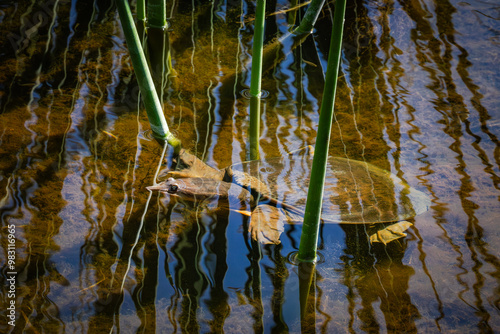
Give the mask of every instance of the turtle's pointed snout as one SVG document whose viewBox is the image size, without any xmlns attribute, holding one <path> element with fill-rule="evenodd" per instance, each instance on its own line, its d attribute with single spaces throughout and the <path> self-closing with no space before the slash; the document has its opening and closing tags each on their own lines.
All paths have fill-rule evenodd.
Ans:
<svg viewBox="0 0 500 334">
<path fill-rule="evenodd" d="M 146 187 L 146 189 L 151 190 L 149 191 L 153 191 L 158 190 L 163 191 L 161 190 L 166 191 L 165 185 L 163 183 L 159 183 L 161 184 L 158 184 L 151 186 Z"/>
<path fill-rule="evenodd" d="M 146 187 L 148 190 L 153 191 L 158 190 L 164 192 L 172 192 L 172 185 L 176 185 L 176 180 L 172 178 L 168 178 L 167 181 L 164 181 L 154 185 Z M 174 192 L 178 189 L 176 188 L 175 188 Z"/>
</svg>

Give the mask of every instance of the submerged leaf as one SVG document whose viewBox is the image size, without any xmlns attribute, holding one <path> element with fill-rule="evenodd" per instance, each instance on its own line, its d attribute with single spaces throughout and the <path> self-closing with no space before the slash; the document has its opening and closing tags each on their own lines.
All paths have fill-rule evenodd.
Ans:
<svg viewBox="0 0 500 334">
<path fill-rule="evenodd" d="M 258 205 L 252 213 L 249 227 L 249 231 L 253 239 L 263 244 L 280 244 L 280 236 L 284 229 L 284 224 L 287 219 L 286 215 L 282 211 L 282 210 L 270 205 Z"/>
<path fill-rule="evenodd" d="M 398 239 L 402 237 L 406 237 L 407 233 L 404 233 L 407 229 L 413 225 L 413 224 L 407 221 L 401 221 L 390 225 L 370 236 L 370 242 L 372 243 L 379 242 L 385 245 L 394 240 Z"/>
</svg>

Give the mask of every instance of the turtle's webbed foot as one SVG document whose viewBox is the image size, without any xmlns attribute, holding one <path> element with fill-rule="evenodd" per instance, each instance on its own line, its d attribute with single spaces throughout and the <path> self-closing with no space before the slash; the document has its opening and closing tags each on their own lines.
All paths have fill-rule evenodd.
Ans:
<svg viewBox="0 0 500 334">
<path fill-rule="evenodd" d="M 270 205 L 260 204 L 253 211 L 250 220 L 249 231 L 253 239 L 263 244 L 281 244 L 280 236 L 284 230 L 284 224 L 286 220 L 286 217 L 280 209 Z"/>
</svg>

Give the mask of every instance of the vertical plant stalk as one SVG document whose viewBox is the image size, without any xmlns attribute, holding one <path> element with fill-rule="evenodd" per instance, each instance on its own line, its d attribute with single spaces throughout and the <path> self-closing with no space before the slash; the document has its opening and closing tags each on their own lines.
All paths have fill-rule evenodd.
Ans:
<svg viewBox="0 0 500 334">
<path fill-rule="evenodd" d="M 147 0 L 147 21 L 149 27 L 160 28 L 166 28 L 167 24 L 166 15 L 166 0 Z"/>
<path fill-rule="evenodd" d="M 314 288 L 311 292 L 311 285 L 315 286 L 316 267 L 316 263 L 306 262 L 299 262 L 298 265 L 299 280 L 300 312 L 302 333 L 315 333 L 315 323 L 316 325 L 315 317 L 316 305 L 315 298 L 311 298 L 310 296 L 315 297 Z"/>
<path fill-rule="evenodd" d="M 257 0 L 256 15 L 254 30 L 254 34 L 252 52 L 252 64 L 251 77 L 250 96 L 261 96 L 261 83 L 262 69 L 263 47 L 264 32 L 265 14 L 265 0 Z"/>
<path fill-rule="evenodd" d="M 299 249 L 297 256 L 297 261 L 316 262 L 317 243 L 322 203 L 326 170 L 326 166 L 334 108 L 338 73 L 341 51 L 346 0 L 337 0 L 335 4 L 334 22 L 333 22 L 331 42 L 329 53 L 325 85 L 320 112 L 320 114 L 316 144 L 312 167 L 303 225 Z"/>
<path fill-rule="evenodd" d="M 166 0 L 147 0 L 147 7 L 148 16 L 147 21 L 147 45 L 146 50 L 154 83 L 157 89 L 157 93 L 161 102 L 163 99 L 163 93 L 165 88 L 169 83 L 169 74 L 173 74 L 170 53 L 170 44 L 167 18 L 166 7 Z"/>
<path fill-rule="evenodd" d="M 140 21 L 145 21 L 146 17 L 146 11 L 145 0 L 137 0 L 136 11 L 137 9 L 137 20 Z"/>
<path fill-rule="evenodd" d="M 251 77 L 250 94 L 251 98 L 250 109 L 250 160 L 257 160 L 259 156 L 260 118 L 260 107 L 261 85 L 262 70 L 263 48 L 265 13 L 265 0 L 257 0 L 256 15 L 252 52 L 252 62 Z"/>
<path fill-rule="evenodd" d="M 250 96 L 250 124 L 249 128 L 250 148 L 250 160 L 259 160 L 259 148 L 260 126 L 260 116 L 261 98 L 258 96 Z"/>
<path fill-rule="evenodd" d="M 312 30 L 315 23 L 324 4 L 325 0 L 312 0 L 307 10 L 305 15 L 300 24 L 293 32 L 296 35 L 309 34 Z"/>
<path fill-rule="evenodd" d="M 180 141 L 170 133 L 166 120 L 163 113 L 161 104 L 158 98 L 141 45 L 133 20 L 129 5 L 127 0 L 117 0 L 116 2 L 123 30 L 125 35 L 128 48 L 134 69 L 139 85 L 143 100 L 147 113 L 151 128 L 155 136 L 166 141 L 177 149 L 180 148 Z"/>
<path fill-rule="evenodd" d="M 283 59 L 287 56 L 281 52 L 284 44 L 289 43 L 288 40 L 293 39 L 292 47 L 292 51 L 303 43 L 311 32 L 321 10 L 325 0 L 313 0 L 309 5 L 305 15 L 300 24 L 299 27 L 275 40 L 263 47 L 263 54 L 260 67 L 264 72 L 274 67 Z M 254 61 L 256 61 L 255 56 L 253 56 L 252 59 L 252 74 L 253 76 Z M 254 49 L 255 47 L 255 36 L 254 38 Z M 256 16 L 256 21 L 260 17 Z M 257 21 L 256 23 L 255 22 L 257 28 Z M 253 50 L 253 55 L 255 54 Z M 259 91 L 260 93 L 260 86 Z"/>
<path fill-rule="evenodd" d="M 152 78 L 156 88 L 158 96 L 161 102 L 163 99 L 163 93 L 165 89 L 170 83 L 173 76 L 173 70 L 171 60 L 169 33 L 167 29 L 148 26 L 146 43 L 147 47 L 145 48 L 147 58 L 148 56 Z"/>
</svg>

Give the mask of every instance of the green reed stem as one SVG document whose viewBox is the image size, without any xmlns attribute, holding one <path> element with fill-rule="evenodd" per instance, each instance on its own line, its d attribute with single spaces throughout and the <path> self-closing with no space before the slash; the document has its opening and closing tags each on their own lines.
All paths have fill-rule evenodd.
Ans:
<svg viewBox="0 0 500 334">
<path fill-rule="evenodd" d="M 168 143 L 176 148 L 180 148 L 180 141 L 171 134 L 164 116 L 161 104 L 155 89 L 144 53 L 133 20 L 129 5 L 127 0 L 117 0 L 116 2 L 121 22 L 134 69 L 139 85 L 150 124 L 150 125 L 155 136 L 167 141 Z"/>
<path fill-rule="evenodd" d="M 306 13 L 299 26 L 293 32 L 295 35 L 308 34 L 311 32 L 325 1 L 326 0 L 312 0 L 308 7 Z"/>
<path fill-rule="evenodd" d="M 333 118 L 338 72 L 340 60 L 342 40 L 346 0 L 337 0 L 335 4 L 335 9 L 330 48 L 329 53 L 326 77 L 321 107 L 315 151 L 313 162 L 304 218 L 304 221 L 297 260 L 301 261 L 310 262 L 316 261 L 317 244 L 325 178 L 331 129 Z"/>
<path fill-rule="evenodd" d="M 250 124 L 249 128 L 250 148 L 250 160 L 259 160 L 259 146 L 260 124 L 260 108 L 261 100 L 259 96 L 250 96 Z"/>
<path fill-rule="evenodd" d="M 259 146 L 260 124 L 260 107 L 261 85 L 262 70 L 263 50 L 264 29 L 265 17 L 265 0 L 257 0 L 256 15 L 252 53 L 252 62 L 251 77 L 250 94 L 251 98 L 250 109 L 250 160 L 257 160 L 259 157 Z"/>
<path fill-rule="evenodd" d="M 166 0 L 147 0 L 147 21 L 149 27 L 160 28 L 165 28 L 167 24 L 166 15 Z"/>
<path fill-rule="evenodd" d="M 315 333 L 315 329 L 316 299 L 315 293 L 311 291 L 311 285 L 315 286 L 316 270 L 316 264 L 312 262 L 299 262 L 298 265 L 299 293 L 300 314 L 301 320 L 301 333 Z"/>
<path fill-rule="evenodd" d="M 264 30 L 265 12 L 265 0 L 257 0 L 256 15 L 254 30 L 254 34 L 252 52 L 252 58 L 251 81 L 250 92 L 251 96 L 260 96 L 261 92 L 262 61 L 263 49 Z"/>
<path fill-rule="evenodd" d="M 136 11 L 137 9 L 137 20 L 140 21 L 144 21 L 146 18 L 146 11 L 145 0 L 137 0 Z"/>
<path fill-rule="evenodd" d="M 309 5 L 305 15 L 300 24 L 295 30 L 278 38 L 267 44 L 263 48 L 263 52 L 260 68 L 262 68 L 261 72 L 275 67 L 286 55 L 282 53 L 283 45 L 289 43 L 289 40 L 292 39 L 292 50 L 301 45 L 303 42 L 311 32 L 314 25 L 318 17 L 325 0 L 313 0 Z M 254 61 L 258 61 L 253 56 L 252 61 L 252 71 L 254 67 Z M 254 44 L 256 38 L 254 36 Z M 293 7 L 293 0 L 291 3 Z M 296 14 L 289 16 L 292 17 Z M 294 17 L 292 23 L 295 20 Z"/>
</svg>

